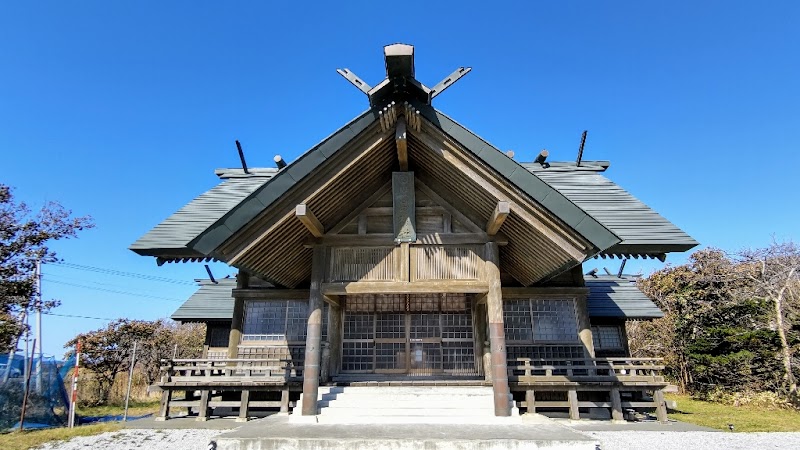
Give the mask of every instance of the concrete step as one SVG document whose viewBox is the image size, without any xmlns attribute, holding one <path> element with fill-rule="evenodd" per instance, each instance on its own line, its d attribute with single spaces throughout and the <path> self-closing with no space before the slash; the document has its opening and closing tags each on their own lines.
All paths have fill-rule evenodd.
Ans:
<svg viewBox="0 0 800 450">
<path fill-rule="evenodd" d="M 457 409 L 376 409 L 350 408 L 321 408 L 319 415 L 323 415 L 328 416 L 332 415 L 373 418 L 376 417 L 414 417 L 418 416 L 429 417 L 494 417 L 494 410 L 487 407 L 482 409 L 461 410 Z"/>
<path fill-rule="evenodd" d="M 451 425 L 482 425 L 486 424 L 509 425 L 518 424 L 522 423 L 522 416 L 505 417 L 487 416 L 474 417 L 468 416 L 433 416 L 429 415 L 411 416 L 375 416 L 369 417 L 357 416 L 325 415 L 321 415 L 316 416 L 316 423 L 321 424 L 428 424 Z"/>
<path fill-rule="evenodd" d="M 378 399 L 374 399 L 362 401 L 360 399 L 346 398 L 331 400 L 324 400 L 318 401 L 318 408 L 354 408 L 377 409 L 389 408 L 392 409 L 446 409 L 450 410 L 455 409 L 471 409 L 493 407 L 493 401 L 491 398 L 487 399 L 473 400 L 455 399 L 449 401 L 437 402 L 412 400 L 399 398 L 386 401 Z"/>
</svg>

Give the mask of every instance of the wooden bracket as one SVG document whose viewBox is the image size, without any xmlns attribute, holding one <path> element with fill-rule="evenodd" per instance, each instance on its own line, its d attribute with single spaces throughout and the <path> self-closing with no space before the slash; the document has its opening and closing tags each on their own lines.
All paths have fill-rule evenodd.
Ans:
<svg viewBox="0 0 800 450">
<path fill-rule="evenodd" d="M 487 223 L 486 228 L 486 233 L 491 236 L 496 235 L 504 221 L 510 212 L 510 206 L 508 202 L 504 201 L 499 201 L 496 206 L 491 217 Z"/>
<path fill-rule="evenodd" d="M 395 138 L 400 169 L 402 171 L 408 171 L 408 162 L 407 139 L 407 129 L 405 117 L 401 116 L 397 120 Z"/>
<path fill-rule="evenodd" d="M 318 238 L 324 236 L 324 228 L 320 222 L 304 202 L 296 206 L 295 215 L 312 234 L 314 236 Z"/>
</svg>

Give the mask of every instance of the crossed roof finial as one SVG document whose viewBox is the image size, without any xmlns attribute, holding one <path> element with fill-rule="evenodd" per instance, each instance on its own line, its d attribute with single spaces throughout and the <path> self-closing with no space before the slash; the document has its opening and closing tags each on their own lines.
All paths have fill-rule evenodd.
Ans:
<svg viewBox="0 0 800 450">
<path fill-rule="evenodd" d="M 358 89 L 368 96 L 371 107 L 377 107 L 384 104 L 390 100 L 406 100 L 415 99 L 429 106 L 435 97 L 451 86 L 462 77 L 471 71 L 471 67 L 460 67 L 432 88 L 427 87 L 415 78 L 414 49 L 412 45 L 398 43 L 385 46 L 384 51 L 386 78 L 373 88 L 348 69 L 337 69 L 337 72 L 345 78 Z"/>
</svg>

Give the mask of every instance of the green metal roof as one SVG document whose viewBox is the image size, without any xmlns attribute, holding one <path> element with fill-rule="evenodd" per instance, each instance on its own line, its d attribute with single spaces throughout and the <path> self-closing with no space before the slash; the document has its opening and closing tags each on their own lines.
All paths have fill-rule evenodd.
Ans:
<svg viewBox="0 0 800 450">
<path fill-rule="evenodd" d="M 130 249 L 141 255 L 173 259 L 189 257 L 202 257 L 207 256 L 189 247 L 189 242 L 196 238 L 250 194 L 270 180 L 276 173 L 278 169 L 251 169 L 249 176 L 240 169 L 219 169 L 215 172 L 223 179 L 222 183 L 207 191 L 196 198 L 159 224 L 131 245 Z"/>
<path fill-rule="evenodd" d="M 620 278 L 613 276 L 599 276 L 595 277 L 587 277 L 584 281 L 590 292 L 587 300 L 589 317 L 605 317 L 629 319 L 649 319 L 663 317 L 663 312 L 637 286 L 635 277 L 624 276 Z"/>
<path fill-rule="evenodd" d="M 226 279 L 219 279 L 216 284 L 209 280 L 197 280 L 201 287 L 183 303 L 171 316 L 173 320 L 185 322 L 200 321 L 231 320 L 233 315 L 234 301 L 232 297 L 232 291 L 236 286 L 236 278 L 230 278 Z"/>
<path fill-rule="evenodd" d="M 527 163 L 522 165 L 562 194 L 620 237 L 622 241 L 604 250 L 601 254 L 622 257 L 630 255 L 642 255 L 655 256 L 670 252 L 682 252 L 699 245 L 696 240 L 625 190 L 601 174 L 610 164 L 605 161 L 587 161 L 578 166 L 574 163 L 561 163 L 543 164 Z"/>
</svg>

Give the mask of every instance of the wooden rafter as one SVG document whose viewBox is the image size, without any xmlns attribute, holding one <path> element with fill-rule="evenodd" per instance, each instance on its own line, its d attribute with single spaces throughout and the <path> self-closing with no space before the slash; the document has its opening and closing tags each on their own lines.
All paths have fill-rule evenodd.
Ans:
<svg viewBox="0 0 800 450">
<path fill-rule="evenodd" d="M 399 166 L 401 171 L 408 171 L 408 167 L 407 136 L 407 130 L 405 116 L 401 116 L 397 119 L 395 137 Z"/>
<path fill-rule="evenodd" d="M 499 201 L 496 206 L 491 217 L 487 223 L 486 228 L 486 233 L 491 236 L 496 235 L 506 218 L 510 212 L 510 206 L 508 202 L 504 201 Z"/>
<path fill-rule="evenodd" d="M 312 234 L 314 236 L 318 238 L 324 236 L 324 227 L 309 208 L 303 203 L 296 205 L 295 215 Z"/>
</svg>

